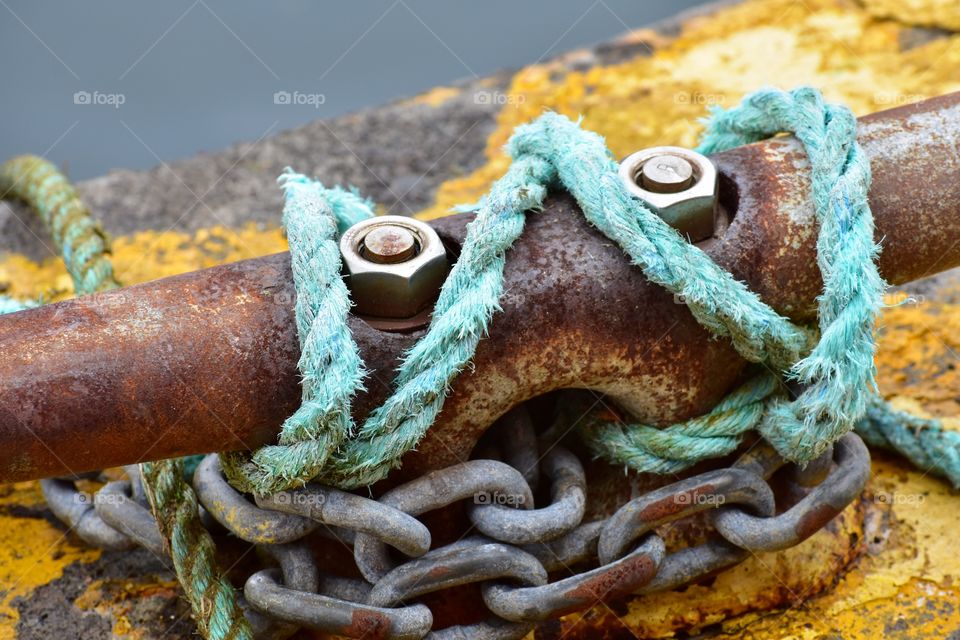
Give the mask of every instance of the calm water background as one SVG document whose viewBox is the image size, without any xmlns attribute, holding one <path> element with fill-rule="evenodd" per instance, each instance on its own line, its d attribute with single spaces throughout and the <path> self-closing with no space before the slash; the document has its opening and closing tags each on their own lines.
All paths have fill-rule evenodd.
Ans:
<svg viewBox="0 0 960 640">
<path fill-rule="evenodd" d="M 461 79 L 517 67 L 576 48 L 600 42 L 699 4 L 704 1 L 568 0 L 563 2 L 370 0 L 361 2 L 233 2 L 214 0 L 156 2 L 126 1 L 40 2 L 33 0 L 0 0 L 0 57 L 4 62 L 3 99 L 0 103 L 0 160 L 26 151 L 46 155 L 77 179 L 99 175 L 113 168 L 145 168 L 243 140 L 251 140 L 319 118 L 346 113 Z"/>
</svg>

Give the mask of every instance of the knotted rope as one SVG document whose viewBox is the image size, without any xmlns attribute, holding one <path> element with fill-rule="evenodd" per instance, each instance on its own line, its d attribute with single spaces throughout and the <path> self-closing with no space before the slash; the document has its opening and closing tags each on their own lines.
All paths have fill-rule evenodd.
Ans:
<svg viewBox="0 0 960 640">
<path fill-rule="evenodd" d="M 553 112 L 517 129 L 507 146 L 514 163 L 480 203 L 476 220 L 469 226 L 460 256 L 442 290 L 428 332 L 401 361 L 395 392 L 358 427 L 350 422 L 350 399 L 360 388 L 361 365 L 346 326 L 345 296 L 337 269 L 324 265 L 302 270 L 317 255 L 334 255 L 334 228 L 343 227 L 341 216 L 363 217 L 370 214 L 369 203 L 291 172 L 282 176 L 287 195 L 284 217 L 290 229 L 323 228 L 313 235 L 291 234 L 292 260 L 304 301 L 298 304 L 298 322 L 304 342 L 327 336 L 324 346 L 304 355 L 304 406 L 284 426 L 279 443 L 252 454 L 223 454 L 224 467 L 231 481 L 243 491 L 264 494 L 300 485 L 312 479 L 346 488 L 365 486 L 383 478 L 417 444 L 440 410 L 450 381 L 468 363 L 495 309 L 502 287 L 504 253 L 522 231 L 526 211 L 538 211 L 549 188 L 564 187 L 576 198 L 587 219 L 620 246 L 651 280 L 683 298 L 698 321 L 717 336 L 728 337 L 741 355 L 802 384 L 806 389 L 792 401 L 779 392 L 776 376 L 765 374 L 736 391 L 709 414 L 666 429 L 589 420 L 582 434 L 597 455 L 640 471 L 676 472 L 700 460 L 733 452 L 746 432 L 756 428 L 785 458 L 802 463 L 814 459 L 862 418 L 875 388 L 872 333 L 884 286 L 876 268 L 872 217 L 866 198 L 870 180 L 869 166 L 856 140 L 856 121 L 849 109 L 825 103 L 818 91 L 804 87 L 791 92 L 767 89 L 749 96 L 739 108 L 713 113 L 701 151 L 709 152 L 753 141 L 784 131 L 795 133 L 810 157 L 813 200 L 820 227 L 817 251 L 825 289 L 819 300 L 819 340 L 782 317 L 626 191 L 602 138 Z M 952 479 L 960 479 L 960 468 L 943 469 Z"/>
<path fill-rule="evenodd" d="M 847 108 L 826 104 L 816 90 L 802 87 L 789 93 L 766 88 L 746 98 L 741 107 L 713 112 L 701 150 L 704 154 L 790 131 L 802 142 L 810 160 L 812 196 L 820 228 L 816 252 L 824 283 L 816 332 L 792 325 L 625 191 L 603 138 L 552 112 L 516 130 L 507 147 L 514 163 L 480 203 L 476 220 L 469 225 L 460 256 L 443 286 L 426 335 L 402 358 L 393 394 L 359 426 L 351 421 L 351 398 L 362 389 L 364 368 L 346 323 L 350 300 L 341 278 L 336 239 L 350 225 L 372 214 L 372 205 L 354 192 L 331 188 L 289 171 L 279 178 L 286 194 L 284 213 L 297 292 L 296 319 L 301 345 L 302 405 L 283 425 L 279 442 L 251 454 L 222 454 L 225 472 L 239 489 L 263 495 L 316 480 L 345 488 L 367 486 L 386 476 L 420 440 L 441 409 L 451 381 L 467 365 L 499 304 L 506 251 L 521 234 L 527 212 L 540 210 L 548 188 L 565 187 L 577 200 L 587 219 L 623 249 L 651 280 L 685 299 L 697 321 L 716 335 L 728 338 L 743 357 L 768 369 L 729 395 L 708 414 L 665 429 L 603 421 L 594 413 L 580 432 L 597 455 L 638 470 L 665 473 L 734 451 L 747 431 L 756 429 L 785 457 L 803 464 L 855 426 L 870 443 L 891 448 L 960 486 L 960 434 L 944 431 L 939 423 L 892 411 L 875 393 L 873 329 L 884 285 L 876 269 L 872 216 L 866 199 L 871 177 L 867 161 L 856 140 L 856 121 Z M 183 478 L 182 462 L 170 460 L 142 465 L 150 501 L 203 635 L 218 640 L 251 637 L 229 584 L 217 571 L 212 540 L 199 523 L 196 497 Z M 30 202 L 49 226 L 80 292 L 116 286 L 106 258 L 107 242 L 64 178 L 47 167 L 18 159 L 0 168 L 0 188 Z M 792 401 L 781 392 L 780 376 L 800 383 L 804 390 Z"/>
<path fill-rule="evenodd" d="M 852 428 L 863 415 L 875 389 L 873 329 L 879 309 L 884 285 L 874 263 L 879 249 L 873 241 L 874 224 L 867 200 L 870 178 L 869 163 L 856 141 L 856 119 L 847 108 L 825 103 L 817 90 L 802 87 L 789 93 L 771 89 L 761 90 L 747 97 L 742 105 L 728 111 L 716 109 L 708 122 L 707 131 L 698 151 L 712 153 L 766 138 L 781 132 L 792 132 L 803 145 L 810 160 L 812 198 L 820 228 L 817 245 L 817 257 L 825 288 L 818 300 L 819 340 L 808 355 L 792 363 L 787 376 L 806 389 L 793 401 L 778 394 L 768 397 L 763 417 L 754 422 L 761 434 L 787 459 L 801 463 L 814 459 L 830 444 Z M 706 457 L 722 456 L 736 448 L 744 431 L 738 418 L 714 425 L 708 440 L 689 441 L 690 425 L 679 425 L 658 431 L 647 427 L 591 427 L 588 440 L 594 452 L 613 462 L 624 463 L 640 471 L 678 471 Z M 741 408 L 744 419 L 754 417 L 755 406 Z"/>
</svg>

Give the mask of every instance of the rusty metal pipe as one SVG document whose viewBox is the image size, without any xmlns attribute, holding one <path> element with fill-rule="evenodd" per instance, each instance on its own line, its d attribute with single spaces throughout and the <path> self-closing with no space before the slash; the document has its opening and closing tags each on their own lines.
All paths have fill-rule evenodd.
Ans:
<svg viewBox="0 0 960 640">
<path fill-rule="evenodd" d="M 287 254 L 276 254 L 21 312 L 0 319 L 0 480 L 7 481 L 66 474 L 160 458 L 262 445 L 274 441 L 279 424 L 298 404 L 297 346 L 292 310 L 293 293 Z M 705 412 L 729 390 L 745 364 L 725 341 L 715 341 L 669 293 L 647 281 L 608 240 L 587 225 L 568 194 L 551 196 L 543 212 L 530 215 L 525 233 L 508 254 L 503 308 L 476 352 L 474 371 L 460 375 L 441 415 L 416 452 L 407 455 L 400 479 L 466 459 L 479 436 L 493 420 L 521 401 L 557 388 L 586 387 L 607 393 L 642 419 L 662 424 Z M 883 250 L 879 268 L 894 285 L 960 265 L 960 94 L 953 94 L 862 118 L 859 138 L 872 162 L 874 177 L 870 197 Z M 821 283 L 815 260 L 816 225 L 808 193 L 807 162 L 796 140 L 779 138 L 713 156 L 721 174 L 721 201 L 733 219 L 725 233 L 704 247 L 717 262 L 741 279 L 779 311 L 799 321 L 812 320 Z M 358 419 L 387 395 L 399 355 L 423 333 L 388 333 L 352 317 L 350 324 L 371 374 L 367 394 L 355 404 Z M 472 215 L 462 214 L 431 223 L 447 243 L 458 244 Z"/>
</svg>

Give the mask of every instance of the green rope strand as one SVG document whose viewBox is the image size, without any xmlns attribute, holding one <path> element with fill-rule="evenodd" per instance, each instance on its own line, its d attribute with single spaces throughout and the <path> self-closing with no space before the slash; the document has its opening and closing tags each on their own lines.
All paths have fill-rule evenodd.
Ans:
<svg viewBox="0 0 960 640">
<path fill-rule="evenodd" d="M 201 523 L 196 495 L 184 477 L 183 461 L 174 459 L 141 464 L 144 487 L 161 532 L 169 547 L 176 574 L 188 597 L 200 634 L 210 640 L 253 640 L 252 630 L 237 602 L 235 591 L 227 579 L 218 571 L 214 541 Z"/>
<path fill-rule="evenodd" d="M 707 458 L 718 457 L 732 453 L 739 447 L 745 434 L 758 426 L 771 398 L 777 395 L 780 385 L 779 380 L 771 374 L 763 374 L 755 377 L 728 395 L 707 414 L 664 428 L 640 424 L 625 424 L 588 407 L 560 407 L 566 415 L 582 416 L 578 429 L 585 442 L 594 454 L 612 463 L 636 470 L 658 474 L 677 473 Z"/>
<path fill-rule="evenodd" d="M 115 288 L 120 285 L 114 278 L 108 237 L 82 201 L 69 181 L 52 163 L 40 157 L 27 155 L 13 158 L 0 165 L 0 199 L 16 198 L 28 203 L 42 221 L 60 253 L 74 284 L 75 291 L 79 296 Z"/>
<path fill-rule="evenodd" d="M 201 524 L 196 497 L 191 487 L 184 479 L 184 464 L 197 464 L 194 456 L 179 460 L 168 460 L 141 465 L 145 489 L 150 499 L 152 509 L 171 552 L 176 572 L 190 600 L 194 617 L 204 637 L 213 640 L 246 640 L 252 638 L 252 632 L 236 601 L 236 594 L 227 580 L 220 576 L 214 552 L 214 543 Z M 104 291 L 120 286 L 113 274 L 108 238 L 67 179 L 52 163 L 35 156 L 21 156 L 0 164 L 0 197 L 15 197 L 27 203 L 41 219 L 59 249 L 78 295 Z M 4 298 L 0 300 L 0 313 L 16 311 L 31 305 Z"/>
</svg>

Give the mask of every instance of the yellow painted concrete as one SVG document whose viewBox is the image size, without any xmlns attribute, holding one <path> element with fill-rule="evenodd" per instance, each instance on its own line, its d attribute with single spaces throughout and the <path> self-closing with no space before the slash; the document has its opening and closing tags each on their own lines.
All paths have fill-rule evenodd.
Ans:
<svg viewBox="0 0 960 640">
<path fill-rule="evenodd" d="M 870 13 L 879 17 L 895 19 L 906 24 L 955 30 L 960 30 L 960 4 L 953 0 L 863 0 L 864 6 Z"/>
<path fill-rule="evenodd" d="M 287 250 L 287 245 L 282 230 L 276 227 L 264 228 L 253 223 L 238 229 L 216 227 L 200 230 L 191 235 L 175 231 L 156 232 L 146 231 L 130 236 L 117 237 L 112 240 L 114 270 L 119 281 L 126 285 L 134 284 L 239 260 Z M 71 280 L 60 259 L 51 257 L 38 263 L 18 254 L 7 254 L 0 262 L 0 288 L 6 288 L 5 294 L 20 299 L 40 299 L 44 301 L 56 301 L 72 297 Z"/>
<path fill-rule="evenodd" d="M 18 612 L 12 604 L 16 598 L 29 596 L 33 590 L 60 577 L 65 567 L 77 562 L 90 562 L 100 557 L 100 551 L 86 547 L 42 518 L 18 514 L 15 509 L 38 509 L 43 507 L 44 499 L 36 482 L 23 482 L 10 485 L 0 485 L 0 640 L 12 640 L 16 637 L 15 626 L 19 618 Z"/>
</svg>

